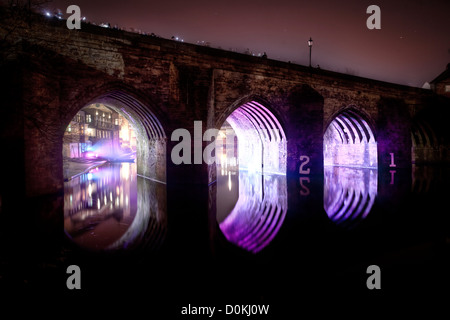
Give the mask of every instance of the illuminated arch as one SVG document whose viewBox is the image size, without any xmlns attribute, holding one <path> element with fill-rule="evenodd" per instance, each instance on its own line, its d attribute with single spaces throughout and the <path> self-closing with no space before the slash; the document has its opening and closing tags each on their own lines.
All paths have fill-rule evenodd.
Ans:
<svg viewBox="0 0 450 320">
<path fill-rule="evenodd" d="M 351 228 L 367 217 L 374 203 L 377 193 L 378 168 L 377 163 L 377 145 L 376 138 L 368 117 L 354 107 L 349 107 L 338 112 L 329 123 L 324 134 L 324 208 L 329 218 L 335 223 L 346 228 Z"/>
<path fill-rule="evenodd" d="M 265 248 L 275 237 L 284 221 L 287 210 L 286 157 L 286 149 L 287 141 L 282 124 L 266 104 L 256 99 L 238 102 L 226 119 L 222 118 L 222 122 L 230 125 L 237 136 L 238 146 L 238 185 L 239 189 L 237 201 L 229 214 L 219 222 L 219 227 L 225 237 L 228 241 L 249 252 L 256 253 Z M 218 169 L 228 165 L 227 163 L 219 163 L 217 174 L 219 182 L 225 171 L 225 178 L 228 171 Z M 217 198 L 217 204 L 220 205 L 220 197 L 223 196 L 218 188 Z M 216 150 L 221 150 L 218 144 Z"/>
<path fill-rule="evenodd" d="M 336 114 L 328 125 L 324 134 L 324 162 L 325 166 L 330 165 L 336 165 L 358 167 L 377 168 L 377 144 L 373 129 L 367 117 L 362 113 L 354 108 L 350 107 L 343 110 Z"/>
<path fill-rule="evenodd" d="M 62 128 L 65 130 L 67 125 L 79 110 L 87 106 L 98 103 L 103 104 L 109 108 L 117 112 L 128 120 L 138 136 L 136 160 L 137 166 L 137 174 L 147 178 L 166 183 L 166 153 L 167 137 L 159 116 L 154 113 L 152 109 L 145 104 L 134 94 L 129 93 L 126 89 L 118 88 L 114 87 L 108 87 L 104 92 L 88 100 L 70 114 L 65 115 L 65 121 L 66 125 Z M 100 91 L 100 88 L 95 91 Z"/>
<path fill-rule="evenodd" d="M 222 117 L 219 127 L 226 121 L 231 125 L 239 140 L 238 146 L 239 168 L 255 172 L 286 174 L 286 136 L 282 125 L 280 121 L 271 110 L 258 100 L 254 99 L 237 105 L 226 118 Z"/>
<path fill-rule="evenodd" d="M 127 230 L 122 230 L 121 234 L 115 231 L 116 239 L 103 249 L 108 250 L 114 250 L 138 245 L 137 243 L 145 242 L 145 247 L 159 247 L 165 238 L 167 227 L 165 196 L 160 195 L 165 194 L 166 170 L 166 146 L 167 140 L 164 128 L 158 116 L 140 99 L 123 89 L 111 88 L 92 99 L 86 99 L 87 103 L 83 103 L 81 108 L 73 108 L 76 112 L 69 112 L 62 118 L 67 118 L 66 123 L 70 122 L 70 117 L 86 106 L 101 104 L 125 117 L 136 132 L 137 140 L 136 171 L 134 181 L 130 185 L 130 189 L 135 188 L 135 194 L 126 200 L 130 202 L 130 212 L 135 212 L 135 215 L 130 213 L 133 218 Z M 104 202 L 112 205 L 109 216 L 116 219 L 122 219 L 121 207 L 114 206 L 118 198 L 114 193 L 123 187 L 119 182 L 119 178 L 116 172 L 108 175 L 106 180 L 115 184 L 114 188 L 107 189 L 104 184 L 95 184 L 98 194 L 94 196 L 103 204 L 103 198 L 105 198 Z M 72 227 L 72 231 L 76 233 L 79 227 L 84 228 L 80 218 L 89 216 L 92 212 L 93 207 L 86 206 L 81 200 L 71 194 L 65 194 L 65 219 L 73 220 L 79 225 L 75 227 L 68 223 L 68 227 Z M 88 173 L 78 177 L 80 182 L 77 193 L 86 195 L 88 191 Z M 96 176 L 96 172 L 91 172 L 90 177 Z M 73 190 L 68 185 L 66 191 Z M 136 176 L 143 177 L 136 180 Z M 121 168 L 119 176 L 123 173 Z M 70 237 L 66 229 L 66 234 Z"/>
</svg>

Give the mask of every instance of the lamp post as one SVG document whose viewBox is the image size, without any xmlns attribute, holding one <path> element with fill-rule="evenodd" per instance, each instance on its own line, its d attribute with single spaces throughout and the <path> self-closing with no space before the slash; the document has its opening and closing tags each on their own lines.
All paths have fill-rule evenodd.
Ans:
<svg viewBox="0 0 450 320">
<path fill-rule="evenodd" d="M 309 67 L 311 67 L 311 52 L 313 41 L 311 37 L 310 38 L 308 41 L 309 51 Z"/>
</svg>

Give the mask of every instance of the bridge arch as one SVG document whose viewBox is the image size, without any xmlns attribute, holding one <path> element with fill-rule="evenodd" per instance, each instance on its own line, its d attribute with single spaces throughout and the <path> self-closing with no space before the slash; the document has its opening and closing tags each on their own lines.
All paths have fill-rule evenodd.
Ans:
<svg viewBox="0 0 450 320">
<path fill-rule="evenodd" d="M 161 182 L 166 182 L 166 151 L 167 139 L 162 119 L 158 110 L 151 105 L 148 100 L 141 97 L 136 93 L 123 86 L 113 85 L 109 85 L 98 88 L 87 97 L 79 102 L 74 103 L 63 117 L 60 135 L 63 136 L 71 120 L 80 110 L 90 105 L 102 104 L 124 117 L 131 125 L 135 131 L 137 136 L 137 150 L 136 154 L 137 174 Z"/>
<path fill-rule="evenodd" d="M 340 110 L 332 116 L 325 127 L 324 136 L 324 165 L 335 165 L 357 167 L 377 168 L 377 146 L 376 133 L 374 123 L 368 115 L 354 106 L 350 106 Z"/>
<path fill-rule="evenodd" d="M 378 168 L 377 159 L 377 143 L 373 123 L 367 114 L 353 106 L 351 106 L 336 112 L 328 123 L 324 135 L 324 208 L 329 218 L 336 224 L 346 228 L 353 228 L 367 217 L 374 203 L 377 193 Z"/>
<path fill-rule="evenodd" d="M 67 124 L 73 124 L 72 118 L 82 110 L 91 109 L 90 113 L 86 111 L 84 119 L 78 118 L 79 126 L 88 129 L 92 126 L 97 131 L 109 129 L 113 132 L 119 124 L 109 120 L 106 127 L 100 126 L 94 112 L 98 111 L 99 120 L 103 111 L 113 110 L 126 119 L 136 135 L 136 166 L 126 163 L 105 165 L 65 183 L 64 202 L 64 228 L 67 236 L 79 245 L 88 249 L 101 250 L 115 250 L 136 245 L 143 245 L 156 248 L 164 241 L 167 230 L 166 201 L 166 134 L 162 123 L 150 107 L 135 95 L 122 88 L 109 88 L 101 93 L 70 105 L 66 114 L 62 117 L 64 130 L 62 136 L 68 128 Z M 84 231 L 86 225 L 93 229 L 98 237 L 93 237 Z M 110 223 L 114 219 L 121 222 L 120 224 Z M 136 175 L 146 178 L 137 180 Z M 87 114 L 93 116 L 87 120 Z"/>
<path fill-rule="evenodd" d="M 286 158 L 287 138 L 285 132 L 284 125 L 281 118 L 275 110 L 271 108 L 269 103 L 257 96 L 251 95 L 238 100 L 229 107 L 219 116 L 215 126 L 220 129 L 225 124 L 229 124 L 232 128 L 239 142 L 237 152 L 241 169 L 266 173 L 286 174 Z M 220 156 L 218 160 L 220 164 Z"/>
<path fill-rule="evenodd" d="M 256 253 L 264 249 L 274 238 L 283 224 L 287 210 L 286 159 L 287 142 L 284 127 L 278 116 L 272 109 L 268 103 L 256 97 L 252 96 L 239 100 L 228 108 L 219 118 L 216 124 L 220 128 L 219 136 L 216 141 L 217 177 L 217 222 L 222 233 L 229 242 L 251 253 Z M 231 197 L 235 201 L 228 201 Z"/>
<path fill-rule="evenodd" d="M 411 128 L 411 159 L 413 164 L 422 164 L 437 163 L 441 161 L 441 153 L 440 142 L 438 137 L 435 131 L 428 121 L 417 116 L 412 119 Z"/>
</svg>

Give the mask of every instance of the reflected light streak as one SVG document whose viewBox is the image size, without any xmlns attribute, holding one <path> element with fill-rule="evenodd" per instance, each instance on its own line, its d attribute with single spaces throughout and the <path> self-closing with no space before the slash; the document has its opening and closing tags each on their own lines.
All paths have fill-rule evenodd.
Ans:
<svg viewBox="0 0 450 320">
<path fill-rule="evenodd" d="M 324 135 L 324 172 L 325 176 L 324 187 L 324 208 L 330 219 L 337 224 L 349 228 L 353 228 L 369 214 L 377 194 L 377 144 L 373 133 L 368 123 L 356 108 L 352 107 L 340 112 L 329 125 Z"/>
<path fill-rule="evenodd" d="M 228 241 L 252 253 L 257 253 L 266 247 L 275 237 L 284 221 L 287 210 L 287 192 L 286 177 L 281 175 L 269 175 L 251 174 L 242 170 L 239 174 L 239 198 L 235 206 L 230 213 L 219 225 L 222 232 Z"/>
<path fill-rule="evenodd" d="M 324 208 L 329 218 L 335 223 L 346 228 L 350 229 L 354 227 L 367 217 L 371 210 L 377 195 L 377 184 L 378 174 L 377 170 L 360 168 L 351 168 L 330 166 L 326 166 L 324 171 L 325 175 L 324 196 Z"/>
<path fill-rule="evenodd" d="M 226 186 L 218 182 L 217 197 L 222 191 L 225 198 L 233 195 L 232 190 L 231 174 L 234 170 L 239 169 L 238 185 L 234 187 L 238 189 L 238 199 L 230 213 L 226 215 L 228 208 L 232 203 L 223 202 L 224 210 L 221 206 L 217 211 L 219 219 L 225 218 L 219 222 L 219 227 L 228 241 L 252 253 L 257 253 L 267 246 L 275 237 L 284 221 L 287 210 L 286 159 L 286 137 L 281 125 L 273 114 L 264 106 L 255 101 L 251 101 L 240 106 L 230 114 L 222 126 L 216 144 L 216 151 L 221 154 L 220 163 L 222 176 L 228 172 L 227 189 L 219 189 Z M 222 202 L 221 198 L 217 203 Z"/>
</svg>

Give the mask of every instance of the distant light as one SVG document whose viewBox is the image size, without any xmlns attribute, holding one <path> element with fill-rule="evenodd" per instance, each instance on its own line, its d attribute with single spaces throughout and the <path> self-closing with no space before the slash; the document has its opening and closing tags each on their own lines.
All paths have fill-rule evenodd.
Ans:
<svg viewBox="0 0 450 320">
<path fill-rule="evenodd" d="M 45 14 L 47 17 L 51 17 L 51 16 L 50 12 L 46 11 L 45 10 Z"/>
<path fill-rule="evenodd" d="M 82 21 L 86 21 L 86 17 L 82 17 L 81 21 L 82 19 Z"/>
</svg>

